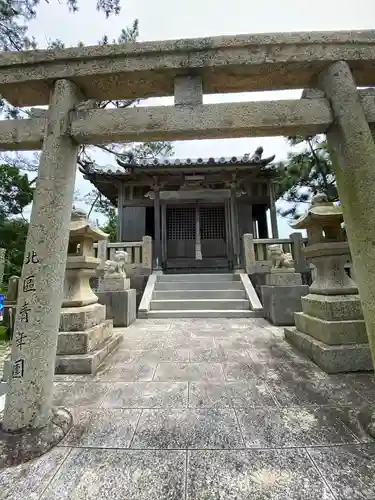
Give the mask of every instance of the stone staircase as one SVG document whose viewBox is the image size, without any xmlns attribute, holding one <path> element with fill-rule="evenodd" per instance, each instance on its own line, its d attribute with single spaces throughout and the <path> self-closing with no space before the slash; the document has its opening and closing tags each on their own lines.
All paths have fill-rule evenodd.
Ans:
<svg viewBox="0 0 375 500">
<path fill-rule="evenodd" d="M 138 317 L 149 318 L 239 318 L 262 316 L 263 310 L 249 279 L 245 274 L 211 274 L 175 274 L 151 275 L 147 284 L 138 312 Z"/>
</svg>

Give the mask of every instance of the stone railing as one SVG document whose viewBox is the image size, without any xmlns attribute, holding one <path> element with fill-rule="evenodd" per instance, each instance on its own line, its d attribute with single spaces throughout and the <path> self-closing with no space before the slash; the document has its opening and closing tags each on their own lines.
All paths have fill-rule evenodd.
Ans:
<svg viewBox="0 0 375 500">
<path fill-rule="evenodd" d="M 266 272 L 270 266 L 270 262 L 268 259 L 268 253 L 267 249 L 268 245 L 276 244 L 281 246 L 284 253 L 291 253 L 294 259 L 296 271 L 302 273 L 310 272 L 314 280 L 314 266 L 308 264 L 304 256 L 303 249 L 307 243 L 307 238 L 304 238 L 301 233 L 291 233 L 290 238 L 266 239 L 255 239 L 252 234 L 247 234 L 243 235 L 244 252 L 246 272 L 249 274 L 260 272 Z M 351 260 L 345 266 L 351 278 L 355 280 L 355 275 Z"/>
<path fill-rule="evenodd" d="M 305 272 L 309 269 L 302 251 L 308 239 L 302 237 L 302 233 L 292 233 L 289 238 L 255 239 L 252 234 L 247 234 L 243 235 L 243 242 L 244 260 L 247 273 L 250 274 L 258 272 L 267 271 L 271 264 L 268 258 L 268 253 L 267 246 L 277 244 L 282 248 L 284 253 L 291 253 L 295 262 L 295 266 L 298 272 Z"/>
<path fill-rule="evenodd" d="M 268 261 L 268 253 L 267 246 L 274 244 L 279 245 L 282 249 L 284 253 L 293 253 L 294 241 L 290 238 L 279 238 L 275 239 L 253 239 L 254 247 L 255 257 L 257 261 Z M 307 240 L 306 238 L 302 238 L 303 245 L 305 245 Z"/>
<path fill-rule="evenodd" d="M 95 256 L 101 260 L 98 268 L 99 274 L 104 268 L 104 264 L 106 260 L 113 260 L 116 251 L 122 250 L 128 252 L 128 261 L 126 265 L 126 273 L 130 276 L 137 274 L 141 274 L 146 275 L 151 273 L 152 269 L 152 238 L 149 236 L 144 236 L 141 242 L 118 242 L 112 243 L 105 240 L 94 245 Z"/>
</svg>

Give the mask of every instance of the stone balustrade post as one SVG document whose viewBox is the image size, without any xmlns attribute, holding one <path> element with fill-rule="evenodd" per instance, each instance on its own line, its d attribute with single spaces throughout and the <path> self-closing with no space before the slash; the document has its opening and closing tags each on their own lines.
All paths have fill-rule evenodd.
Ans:
<svg viewBox="0 0 375 500">
<path fill-rule="evenodd" d="M 103 278 L 104 274 L 105 261 L 109 258 L 107 257 L 108 249 L 108 237 L 107 239 L 98 241 L 97 244 L 97 257 L 100 261 L 98 266 L 96 270 L 96 277 L 97 287 L 95 288 L 99 288 L 100 280 Z"/>
<path fill-rule="evenodd" d="M 309 266 L 306 259 L 304 252 L 304 248 L 303 237 L 300 232 L 295 232 L 290 234 L 290 238 L 292 242 L 292 250 L 293 254 L 294 264 L 295 271 L 302 274 L 309 270 Z"/>
<path fill-rule="evenodd" d="M 104 239 L 106 240 L 102 240 L 97 243 L 97 257 L 100 261 L 100 262 L 97 269 L 100 270 L 104 270 L 105 261 L 108 259 L 107 255 L 108 243 L 108 239 Z"/>
<path fill-rule="evenodd" d="M 251 274 L 253 272 L 256 261 L 254 242 L 253 234 L 249 233 L 247 233 L 243 235 L 243 245 L 245 264 L 245 270 L 247 274 Z"/>
<path fill-rule="evenodd" d="M 148 236 L 144 236 L 142 239 L 142 267 L 148 269 L 151 273 L 152 267 L 152 237 Z"/>
</svg>

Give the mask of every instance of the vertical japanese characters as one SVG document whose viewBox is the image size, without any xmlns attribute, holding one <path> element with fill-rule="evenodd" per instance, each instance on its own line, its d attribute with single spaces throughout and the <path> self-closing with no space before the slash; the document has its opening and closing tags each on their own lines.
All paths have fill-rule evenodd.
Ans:
<svg viewBox="0 0 375 500">
<path fill-rule="evenodd" d="M 35 266 L 40 266 L 40 260 L 36 252 L 33 250 L 26 254 L 26 258 L 24 264 L 30 272 L 28 272 L 23 280 L 20 284 L 20 289 L 23 293 L 22 297 L 22 302 L 19 310 L 18 319 L 14 335 L 15 337 L 14 341 L 18 351 L 18 356 L 14 359 L 12 369 L 12 378 L 23 378 L 25 371 L 25 358 L 22 353 L 24 347 L 27 343 L 27 337 L 26 332 L 32 310 L 30 306 L 32 294 L 36 292 L 35 283 L 35 276 L 37 269 Z"/>
</svg>

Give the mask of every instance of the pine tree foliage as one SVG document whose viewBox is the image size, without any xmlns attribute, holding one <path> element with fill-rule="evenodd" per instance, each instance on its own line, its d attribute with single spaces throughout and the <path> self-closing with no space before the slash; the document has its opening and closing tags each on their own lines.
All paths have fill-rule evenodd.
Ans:
<svg viewBox="0 0 375 500">
<path fill-rule="evenodd" d="M 292 147 L 296 147 L 304 146 L 300 149 L 289 153 L 286 161 L 279 164 L 279 176 L 276 182 L 276 187 L 278 198 L 285 202 L 279 210 L 281 216 L 293 218 L 298 217 L 304 210 L 304 205 L 309 204 L 313 195 L 317 193 L 325 193 L 330 201 L 338 201 L 338 196 L 335 173 L 328 151 L 325 137 L 321 136 L 313 137 L 287 137 L 288 144 Z"/>
<path fill-rule="evenodd" d="M 42 0 L 0 0 L 0 51 L 17 51 L 37 48 L 36 40 L 27 36 L 29 22 L 37 16 L 38 7 Z M 115 143 L 108 145 L 81 146 L 77 159 L 77 165 L 82 166 L 95 163 L 97 152 L 105 153 L 110 157 L 109 161 L 115 164 L 117 160 L 127 163 L 129 159 L 139 158 L 154 157 L 158 149 L 161 155 L 172 151 L 172 146 L 168 143 L 159 142 L 154 144 L 145 144 L 127 145 Z M 30 184 L 34 186 L 39 163 L 40 153 L 27 154 L 17 153 L 0 153 L 0 161 L 22 171 L 35 172 L 35 177 L 31 179 Z M 136 41 L 139 35 L 139 25 L 136 18 L 130 25 L 123 28 L 116 39 L 105 34 L 98 42 L 99 45 L 132 43 Z M 108 108 L 125 108 L 134 106 L 139 102 L 135 100 L 107 100 L 98 102 L 91 100 L 81 104 L 93 108 L 103 109 Z M 31 110 L 12 106 L 0 97 L 0 112 L 2 117 L 10 119 L 21 118 L 26 118 L 30 116 Z M 97 0 L 97 10 L 103 12 L 106 17 L 120 14 L 120 0 Z M 67 8 L 72 12 L 77 12 L 80 6 L 78 0 L 65 0 Z M 57 50 L 65 48 L 63 41 L 57 39 L 49 42 L 47 48 Z M 103 208 L 103 204 L 109 205 L 109 201 L 102 200 L 99 211 L 107 215 L 109 222 L 114 214 Z M 75 200 L 87 202 L 91 205 L 90 196 L 81 198 L 78 194 Z M 94 198 L 103 199 L 96 191 Z M 78 42 L 78 46 L 83 46 L 83 42 Z M 34 112 L 39 108 L 33 108 Z"/>
</svg>

